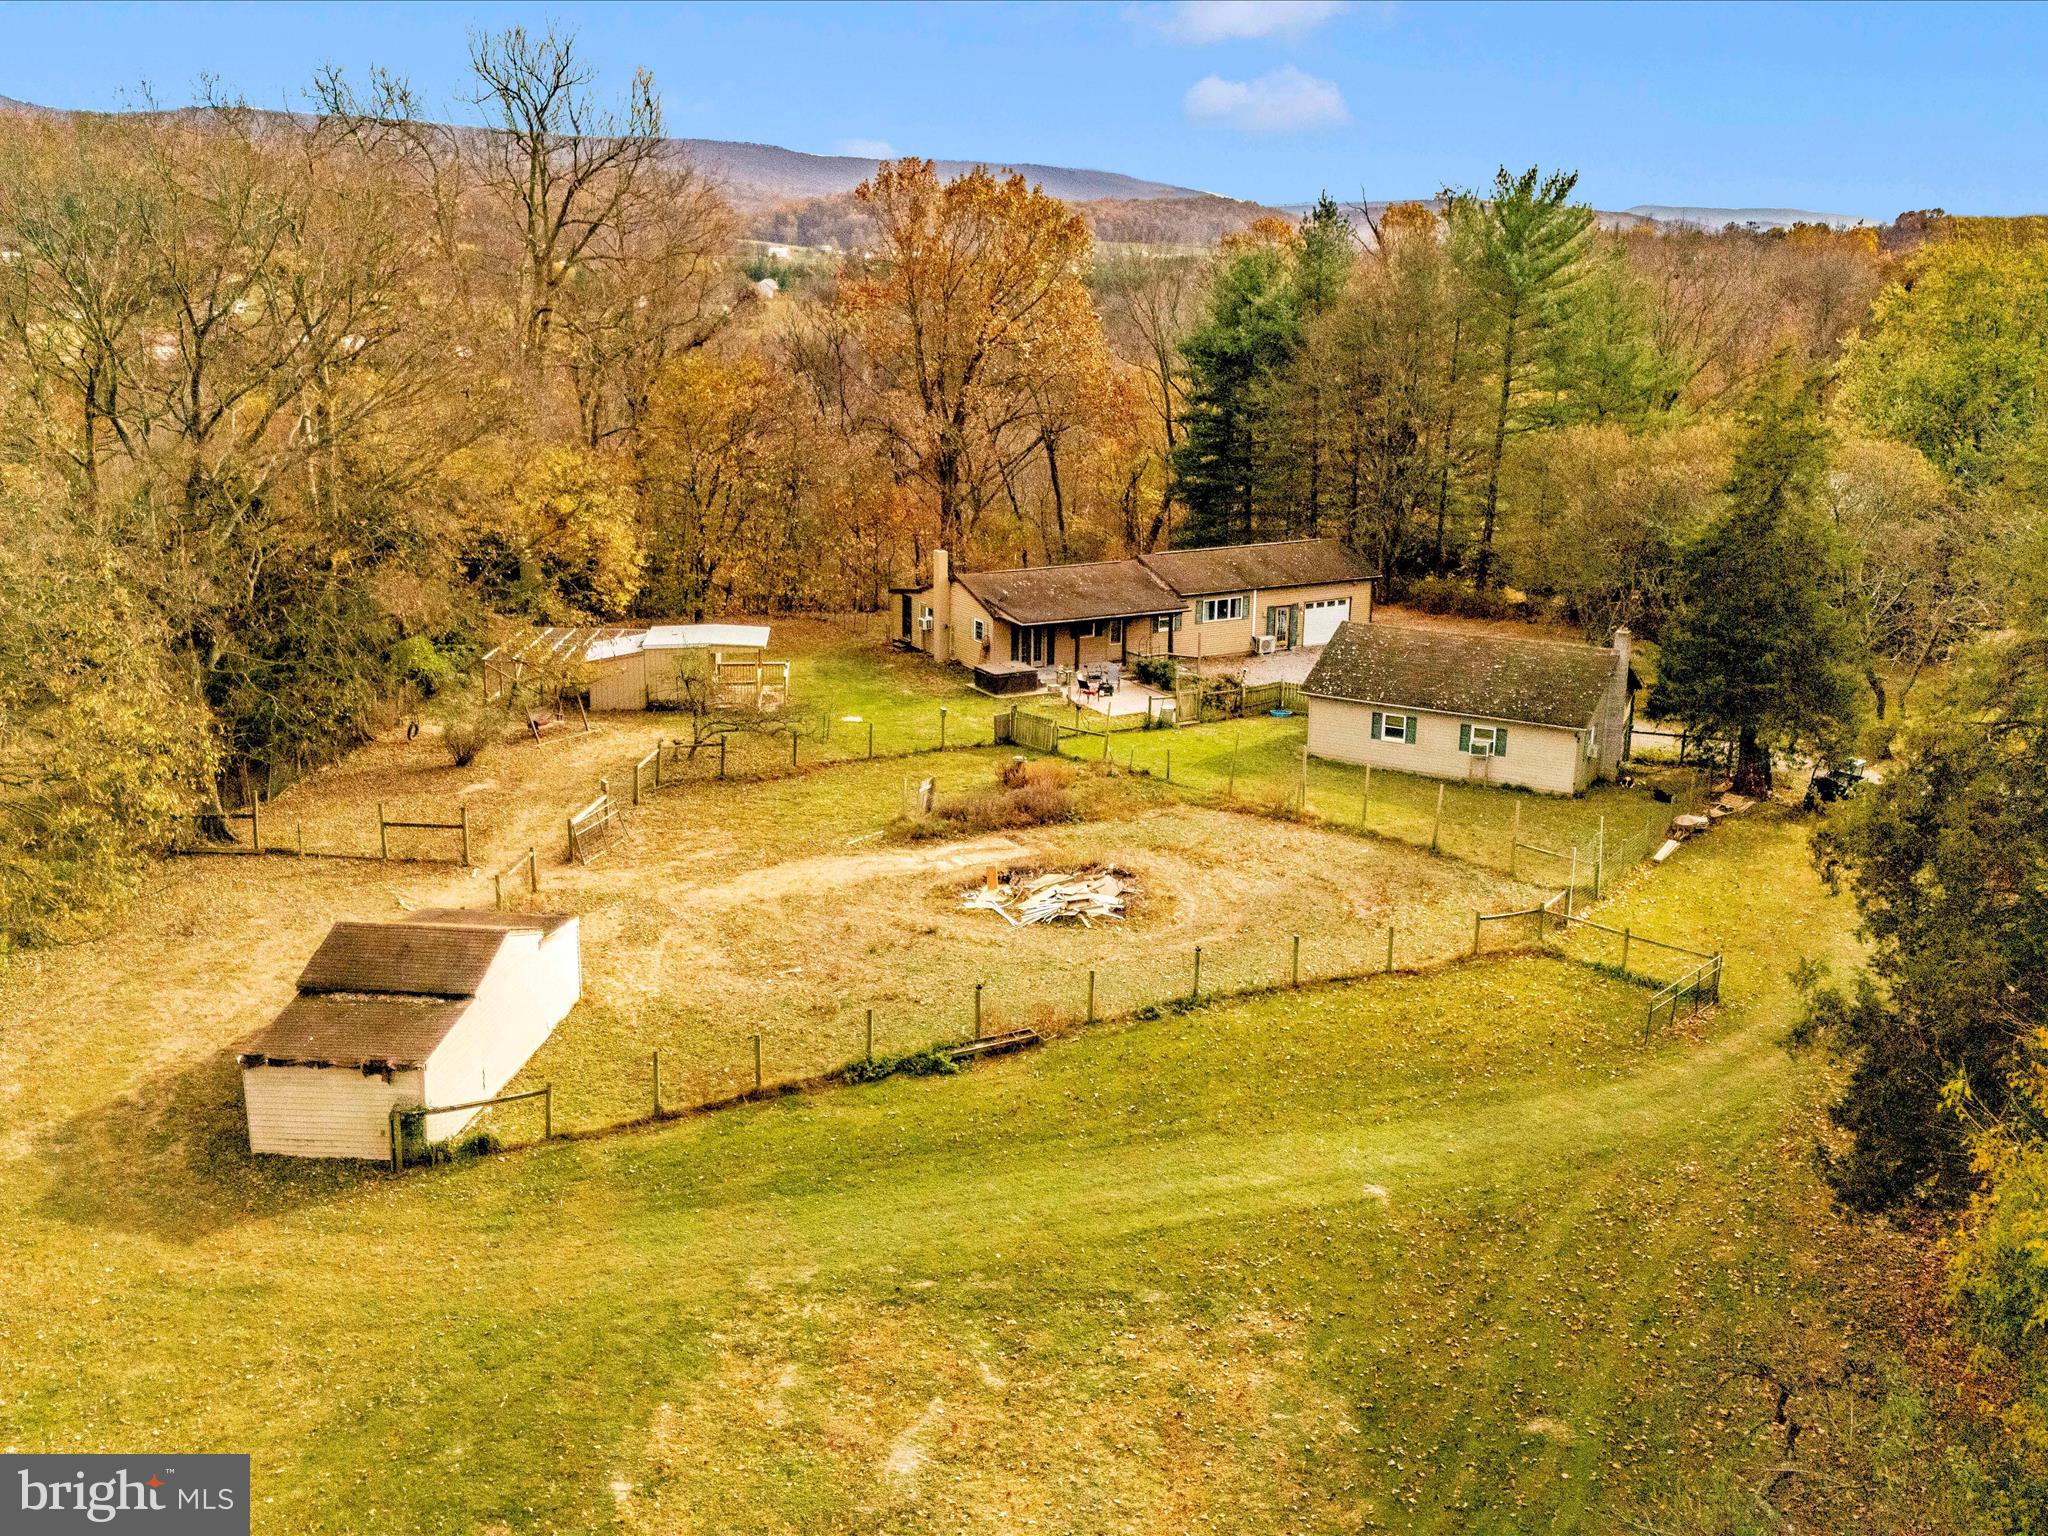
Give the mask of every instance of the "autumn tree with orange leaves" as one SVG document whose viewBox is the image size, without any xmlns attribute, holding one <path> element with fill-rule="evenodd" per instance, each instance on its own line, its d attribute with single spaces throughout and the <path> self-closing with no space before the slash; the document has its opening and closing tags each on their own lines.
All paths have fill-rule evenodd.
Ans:
<svg viewBox="0 0 2048 1536">
<path fill-rule="evenodd" d="M 841 291 L 862 355 L 867 393 L 862 424 L 884 443 L 900 478 L 926 487 L 935 505 L 940 544 L 962 546 L 990 496 L 1023 457 L 1042 447 L 1045 434 L 1034 424 L 1073 352 L 1101 348 L 1100 327 L 1083 280 L 1091 239 L 1083 218 L 1018 175 L 999 177 L 983 168 L 943 183 L 930 161 L 909 158 L 884 165 L 855 194 L 878 226 L 878 242 Z"/>
</svg>

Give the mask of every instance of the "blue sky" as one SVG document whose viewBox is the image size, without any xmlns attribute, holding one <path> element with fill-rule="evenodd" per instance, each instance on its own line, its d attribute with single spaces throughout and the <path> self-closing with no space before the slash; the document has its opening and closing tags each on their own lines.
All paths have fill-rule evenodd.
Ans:
<svg viewBox="0 0 2048 1536">
<path fill-rule="evenodd" d="M 1578 167 L 1587 199 L 1610 209 L 1641 203 L 1784 206 L 1879 216 L 1936 204 L 1955 212 L 2048 212 L 2048 7 L 1957 5 L 1548 5 L 1324 3 L 1297 4 L 672 5 L 474 4 L 11 5 L 1 14 L 0 94 L 65 107 L 116 107 L 146 80 L 160 102 L 183 103 L 207 74 L 260 105 L 297 104 L 316 66 L 384 64 L 462 118 L 467 30 L 559 19 L 614 86 L 643 64 L 655 73 L 675 135 L 750 140 L 821 152 L 893 152 L 1095 167 L 1264 201 L 1411 196 L 1484 181 L 1499 163 Z"/>
</svg>

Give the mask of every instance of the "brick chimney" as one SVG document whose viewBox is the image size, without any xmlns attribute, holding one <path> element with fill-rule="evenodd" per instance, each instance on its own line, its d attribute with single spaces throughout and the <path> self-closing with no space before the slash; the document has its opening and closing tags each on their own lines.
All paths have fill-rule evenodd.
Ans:
<svg viewBox="0 0 2048 1536">
<path fill-rule="evenodd" d="M 1632 632 L 1628 626 L 1622 625 L 1615 630 L 1610 646 L 1619 656 L 1624 669 L 1630 665 L 1632 657 Z"/>
<path fill-rule="evenodd" d="M 952 584 L 949 552 L 943 548 L 934 549 L 932 560 L 932 588 L 933 632 L 931 638 L 931 656 L 941 664 L 951 659 L 952 631 Z"/>
</svg>

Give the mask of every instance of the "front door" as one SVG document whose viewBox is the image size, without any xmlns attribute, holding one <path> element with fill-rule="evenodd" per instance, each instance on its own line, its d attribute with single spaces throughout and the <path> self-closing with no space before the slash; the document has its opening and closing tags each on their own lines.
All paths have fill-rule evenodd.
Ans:
<svg viewBox="0 0 2048 1536">
<path fill-rule="evenodd" d="M 914 640 L 912 621 L 913 607 L 911 594 L 905 592 L 901 597 L 900 606 L 901 638 L 908 643 Z"/>
<path fill-rule="evenodd" d="M 1299 608 L 1295 605 L 1270 606 L 1266 611 L 1266 632 L 1274 638 L 1276 649 L 1290 649 L 1297 643 L 1299 638 Z"/>
</svg>

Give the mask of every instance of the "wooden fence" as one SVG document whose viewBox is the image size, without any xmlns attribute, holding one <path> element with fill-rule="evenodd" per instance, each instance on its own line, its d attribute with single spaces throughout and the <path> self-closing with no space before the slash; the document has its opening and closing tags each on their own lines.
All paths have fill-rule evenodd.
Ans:
<svg viewBox="0 0 2048 1536">
<path fill-rule="evenodd" d="M 453 822 L 396 820 L 387 816 L 384 802 L 378 802 L 379 858 L 388 862 L 390 857 L 389 831 L 396 830 L 446 831 L 459 833 L 460 864 L 466 868 L 471 864 L 471 828 L 468 807 L 466 802 L 459 807 L 459 818 Z"/>
</svg>

